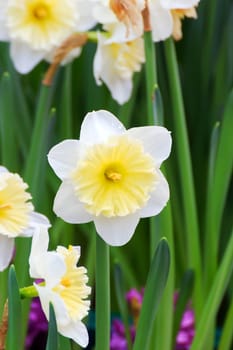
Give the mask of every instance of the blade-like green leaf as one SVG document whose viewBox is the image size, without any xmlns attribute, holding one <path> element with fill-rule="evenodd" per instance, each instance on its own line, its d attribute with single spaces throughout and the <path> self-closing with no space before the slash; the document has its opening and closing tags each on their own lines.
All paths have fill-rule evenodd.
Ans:
<svg viewBox="0 0 233 350">
<path fill-rule="evenodd" d="M 232 349 L 233 343 L 233 334 L 232 330 L 233 314 L 233 298 L 227 311 L 227 313 L 224 324 L 222 329 L 220 341 L 218 348 L 220 350 L 228 350 Z"/>
<path fill-rule="evenodd" d="M 207 286 L 207 291 L 212 286 L 212 282 L 216 272 L 219 246 L 220 227 L 228 189 L 232 175 L 233 163 L 233 149 L 231 141 L 232 136 L 233 124 L 232 112 L 233 108 L 233 89 L 229 97 L 225 109 L 223 119 L 220 125 L 219 140 L 216 155 L 212 182 L 209 186 L 209 191 L 207 207 L 206 222 L 205 235 L 206 233 L 205 250 L 205 279 Z M 211 264 L 207 263 L 211 260 Z"/>
<path fill-rule="evenodd" d="M 69 338 L 64 337 L 60 335 L 59 336 L 59 345 L 58 349 L 61 350 L 71 350 L 71 343 Z"/>
<path fill-rule="evenodd" d="M 5 72 L 1 80 L 0 89 L 0 138 L 1 158 L 1 163 L 12 171 L 18 171 L 18 152 L 17 147 L 12 147 L 15 143 L 16 134 L 15 131 L 15 125 L 14 120 L 16 112 L 14 108 L 13 83 L 10 74 L 7 72 Z"/>
<path fill-rule="evenodd" d="M 9 270 L 8 281 L 8 324 L 7 345 L 7 349 L 12 350 L 19 349 L 22 341 L 21 315 L 21 303 L 18 284 L 15 272 L 14 266 L 11 266 Z"/>
<path fill-rule="evenodd" d="M 136 337 L 135 342 L 133 349 L 136 350 L 147 350 L 149 343 L 151 334 L 153 327 L 153 322 L 167 281 L 170 263 L 170 254 L 169 247 L 167 241 L 163 238 L 159 243 L 155 252 L 148 275 L 143 302 L 138 324 Z"/>
<path fill-rule="evenodd" d="M 58 350 L 58 337 L 56 319 L 54 309 L 51 303 L 50 302 L 49 313 L 49 325 L 47 342 L 46 346 L 46 350 Z"/>
<path fill-rule="evenodd" d="M 197 328 L 194 340 L 190 350 L 204 350 L 205 343 L 208 339 L 209 331 L 211 330 L 212 324 L 215 319 L 219 306 L 224 294 L 229 280 L 233 269 L 233 263 L 232 265 L 233 257 L 233 231 L 232 231 L 230 240 L 227 246 L 221 263 L 217 271 L 216 277 L 215 277 L 209 294 L 207 299 L 199 322 Z"/>
</svg>

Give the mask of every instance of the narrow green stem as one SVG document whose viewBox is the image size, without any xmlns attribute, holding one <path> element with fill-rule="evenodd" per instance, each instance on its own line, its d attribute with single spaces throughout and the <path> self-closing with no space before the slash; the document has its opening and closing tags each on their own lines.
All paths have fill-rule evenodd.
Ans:
<svg viewBox="0 0 233 350">
<path fill-rule="evenodd" d="M 175 49 L 172 39 L 167 39 L 164 44 L 165 50 L 165 57 L 168 73 L 171 94 L 171 101 L 174 115 L 173 116 L 175 130 L 173 134 L 173 138 L 176 146 L 182 187 L 182 192 L 186 233 L 187 239 L 189 264 L 189 268 L 195 269 L 195 277 L 194 300 L 197 318 L 198 318 L 201 312 L 203 302 L 202 285 L 202 269 L 200 247 L 198 220 L 195 195 L 191 159 L 184 109 L 181 87 Z"/>
<path fill-rule="evenodd" d="M 154 250 L 160 238 L 165 235 L 168 240 L 171 248 L 171 266 L 168 280 L 164 295 L 161 301 L 158 312 L 158 317 L 155 321 L 150 343 L 150 349 L 157 350 L 155 349 L 164 350 L 169 349 L 172 341 L 172 338 L 173 309 L 172 308 L 173 302 L 174 280 L 175 271 L 174 270 L 174 256 L 173 233 L 171 211 L 170 205 L 168 205 L 166 209 L 162 212 L 160 216 L 150 218 L 150 250 L 151 260 L 154 255 Z M 161 125 L 163 120 L 159 104 L 157 92 L 158 88 L 156 65 L 156 58 L 155 45 L 153 41 L 151 32 L 144 32 L 144 40 L 146 61 L 145 65 L 146 81 L 147 119 L 149 125 Z"/>
<path fill-rule="evenodd" d="M 109 350 L 110 344 L 110 277 L 109 246 L 96 234 L 96 339 L 96 343 L 95 350 Z"/>
<path fill-rule="evenodd" d="M 72 65 L 70 64 L 65 67 L 64 78 L 62 93 L 63 99 L 62 97 L 61 114 L 62 114 L 60 119 L 61 121 L 60 128 L 61 126 L 61 138 L 64 139 L 68 138 L 72 138 L 73 131 L 72 122 Z"/>
<path fill-rule="evenodd" d="M 155 94 L 157 86 L 156 62 L 155 47 L 154 42 L 153 44 L 152 36 L 151 32 L 145 32 L 144 35 L 144 41 L 145 57 L 146 61 L 145 65 L 146 83 L 146 89 L 147 111 L 147 116 L 148 124 L 153 125 L 155 124 Z"/>
</svg>

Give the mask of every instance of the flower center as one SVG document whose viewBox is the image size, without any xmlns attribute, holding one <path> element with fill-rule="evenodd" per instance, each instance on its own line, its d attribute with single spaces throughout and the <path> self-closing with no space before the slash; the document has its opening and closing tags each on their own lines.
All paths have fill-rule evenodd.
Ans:
<svg viewBox="0 0 233 350">
<path fill-rule="evenodd" d="M 112 168 L 108 168 L 104 173 L 105 176 L 107 180 L 114 182 L 117 182 L 121 180 L 122 178 L 122 174 L 116 170 Z"/>
<path fill-rule="evenodd" d="M 71 282 L 69 278 L 65 277 L 63 279 L 62 277 L 61 284 L 65 287 L 70 287 L 71 286 Z"/>
<path fill-rule="evenodd" d="M 31 198 L 30 194 L 26 192 L 27 186 L 17 174 L 5 173 L 0 175 L 0 229 L 1 233 L 6 235 L 10 237 L 14 237 L 18 235 L 27 227 L 29 219 L 29 215 L 33 208 L 32 204 L 29 201 Z"/>
<path fill-rule="evenodd" d="M 36 6 L 35 7 L 33 10 L 33 15 L 36 19 L 41 20 L 45 19 L 44 18 L 48 17 L 49 13 L 48 8 L 44 5 L 42 4 L 41 6 L 40 4 Z"/>
<path fill-rule="evenodd" d="M 71 176 L 75 189 L 75 193 L 81 202 L 84 204 L 87 211 L 96 216 L 101 215 L 108 217 L 121 216 L 125 216 L 133 213 L 144 206 L 150 197 L 150 193 L 154 190 L 157 178 L 156 169 L 153 158 L 148 154 L 146 154 L 140 141 L 123 136 L 118 136 L 110 139 L 108 143 L 94 145 L 87 148 L 86 153 L 83 158 L 78 164 Z"/>
</svg>

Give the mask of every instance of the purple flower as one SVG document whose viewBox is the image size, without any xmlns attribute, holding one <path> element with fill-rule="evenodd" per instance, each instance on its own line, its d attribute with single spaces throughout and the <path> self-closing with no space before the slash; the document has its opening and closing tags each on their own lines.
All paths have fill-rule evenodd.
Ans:
<svg viewBox="0 0 233 350">
<path fill-rule="evenodd" d="M 181 322 L 179 331 L 176 338 L 176 343 L 175 350 L 189 350 L 191 346 L 195 332 L 195 321 L 194 312 L 191 307 L 191 303 L 188 303 L 186 309 L 183 314 Z M 131 289 L 126 295 L 126 299 L 128 303 L 131 314 L 134 322 L 130 329 L 131 337 L 133 343 L 135 336 L 137 323 L 143 299 L 144 290 L 139 291 L 135 289 Z M 112 324 L 112 328 L 110 346 L 110 350 L 127 350 L 127 341 L 125 336 L 125 332 L 123 323 L 119 320 L 114 320 Z M 174 309 L 178 298 L 178 292 L 174 292 Z"/>
<path fill-rule="evenodd" d="M 118 319 L 114 319 L 112 325 L 112 331 L 110 343 L 110 350 L 127 350 L 127 342 L 125 334 L 125 331 L 123 323 Z M 132 326 L 130 328 L 130 333 L 132 342 L 134 341 L 135 335 L 135 328 L 136 327 Z"/>
<path fill-rule="evenodd" d="M 41 307 L 39 297 L 37 297 L 32 299 L 30 310 L 28 328 L 25 347 L 28 350 L 32 348 L 35 349 L 34 343 L 36 342 L 41 344 L 39 345 L 38 343 L 38 349 L 40 348 L 41 349 L 45 348 L 45 341 L 47 336 L 48 324 L 47 320 Z"/>
</svg>

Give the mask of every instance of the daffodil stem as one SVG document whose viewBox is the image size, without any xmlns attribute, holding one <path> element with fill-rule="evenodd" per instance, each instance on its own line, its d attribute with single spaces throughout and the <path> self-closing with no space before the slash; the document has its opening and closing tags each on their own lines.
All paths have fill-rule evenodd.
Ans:
<svg viewBox="0 0 233 350">
<path fill-rule="evenodd" d="M 185 223 L 184 230 L 187 240 L 189 264 L 189 267 L 194 269 L 195 275 L 194 300 L 197 318 L 199 317 L 202 309 L 203 300 L 202 287 L 202 269 L 200 249 L 199 232 L 197 213 L 196 203 L 193 178 L 191 159 L 184 108 L 176 54 L 174 44 L 172 39 L 169 39 L 164 42 L 166 64 L 168 73 L 168 81 L 169 79 L 171 101 L 174 121 L 174 127 L 173 138 L 175 146 L 177 150 L 178 162 L 180 171 L 182 198 L 183 198 L 184 216 Z"/>
<path fill-rule="evenodd" d="M 175 278 L 174 261 L 174 255 L 173 234 L 171 209 L 169 204 L 163 211 L 160 216 L 150 218 L 150 245 L 151 249 L 150 254 L 152 259 L 154 255 L 155 248 L 162 236 L 166 236 L 169 242 L 171 250 L 171 265 L 167 285 L 165 289 L 164 296 L 161 301 L 158 311 L 158 317 L 155 321 L 152 334 L 150 341 L 150 345 L 149 349 L 158 350 L 165 350 L 171 347 L 172 339 L 172 333 L 173 311 L 172 307 L 173 303 L 174 282 Z M 158 88 L 156 62 L 156 54 L 155 45 L 152 39 L 152 35 L 150 31 L 144 33 L 145 56 L 146 58 L 145 68 L 146 80 L 147 120 L 149 125 L 155 125 L 153 124 L 161 125 L 163 122 L 163 118 L 161 112 L 158 99 Z"/>
<path fill-rule="evenodd" d="M 152 35 L 151 31 L 144 31 L 144 39 L 145 61 L 145 70 L 146 92 L 147 118 L 147 122 L 149 125 L 153 125 L 156 123 L 155 118 L 155 111 L 154 107 L 155 101 L 155 90 L 157 85 L 156 62 L 155 50 L 155 46 L 152 39 Z M 150 218 L 150 233 L 151 259 L 154 254 L 154 248 L 158 240 L 158 236 L 155 236 L 156 226 L 155 218 Z"/>
<path fill-rule="evenodd" d="M 145 58 L 146 62 L 145 63 L 146 85 L 147 115 L 148 124 L 153 125 L 158 123 L 158 121 L 154 119 L 156 114 L 155 111 L 155 93 L 158 85 L 157 84 L 156 63 L 155 46 L 152 40 L 152 35 L 150 31 L 148 31 L 144 33 L 144 40 Z"/>
<path fill-rule="evenodd" d="M 109 256 L 109 246 L 96 234 L 96 341 L 95 350 L 109 350 L 110 344 L 110 279 Z"/>
</svg>

